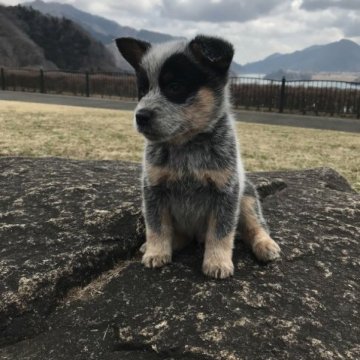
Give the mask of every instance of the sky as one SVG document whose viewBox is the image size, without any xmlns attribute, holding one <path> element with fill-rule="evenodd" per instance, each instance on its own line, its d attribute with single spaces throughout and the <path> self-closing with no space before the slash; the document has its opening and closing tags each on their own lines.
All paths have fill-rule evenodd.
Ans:
<svg viewBox="0 0 360 360">
<path fill-rule="evenodd" d="M 309 46 L 324 44 L 346 38 L 354 41 L 360 44 L 360 0 L 100 0 L 58 0 L 57 2 L 70 4 L 82 10 L 114 20 L 120 24 L 129 26 L 139 29 L 146 29 L 190 38 L 200 33 L 211 34 L 224 37 L 233 43 L 235 47 L 235 59 L 238 63 L 243 64 L 261 59 L 273 53 L 287 53 L 302 49 Z M 4 5 L 15 5 L 26 1 L 12 0 L 0 0 Z"/>
</svg>

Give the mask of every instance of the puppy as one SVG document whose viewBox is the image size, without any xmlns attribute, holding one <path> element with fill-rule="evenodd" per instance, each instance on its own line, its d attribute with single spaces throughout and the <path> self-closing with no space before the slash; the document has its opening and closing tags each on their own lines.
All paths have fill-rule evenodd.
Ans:
<svg viewBox="0 0 360 360">
<path fill-rule="evenodd" d="M 269 235 L 255 188 L 247 181 L 240 156 L 229 102 L 228 73 L 234 52 L 232 44 L 219 38 L 200 35 L 191 40 L 155 45 L 131 38 L 120 38 L 115 41 L 120 52 L 136 72 L 139 102 L 135 110 L 134 120 L 137 129 L 146 139 L 143 169 L 143 203 L 146 228 L 146 242 L 143 247 L 144 253 L 142 261 L 146 267 L 157 268 L 171 262 L 173 251 L 180 249 L 195 238 L 205 243 L 205 250 L 202 268 L 205 275 L 216 278 L 226 278 L 234 274 L 232 255 L 235 234 L 238 224 L 241 238 L 248 242 L 257 258 L 265 262 L 279 258 L 280 248 Z"/>
</svg>

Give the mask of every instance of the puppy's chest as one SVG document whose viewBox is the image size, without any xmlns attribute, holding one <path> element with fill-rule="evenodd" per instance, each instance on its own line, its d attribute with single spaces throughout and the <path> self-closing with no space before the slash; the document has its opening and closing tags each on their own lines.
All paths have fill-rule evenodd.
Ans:
<svg viewBox="0 0 360 360">
<path fill-rule="evenodd" d="M 236 174 L 233 167 L 219 167 L 219 161 L 212 156 L 214 152 L 207 152 L 203 151 L 200 153 L 195 151 L 187 152 L 177 152 L 173 153 L 169 152 L 154 156 L 146 159 L 144 171 L 145 181 L 146 186 L 157 188 L 157 194 L 161 193 L 167 200 L 172 214 L 182 232 L 192 234 L 204 226 L 214 205 L 223 195 L 231 190 L 236 179 Z"/>
<path fill-rule="evenodd" d="M 224 188 L 229 181 L 233 174 L 233 170 L 225 167 L 219 168 L 210 157 L 205 154 L 203 156 L 195 154 L 170 154 L 166 159 L 160 163 L 153 163 L 148 160 L 145 164 L 145 175 L 150 186 L 155 186 L 162 185 L 170 189 L 173 188 L 174 190 L 183 188 L 188 189 L 190 193 L 192 190 L 201 188 L 214 187 L 220 189 Z"/>
</svg>

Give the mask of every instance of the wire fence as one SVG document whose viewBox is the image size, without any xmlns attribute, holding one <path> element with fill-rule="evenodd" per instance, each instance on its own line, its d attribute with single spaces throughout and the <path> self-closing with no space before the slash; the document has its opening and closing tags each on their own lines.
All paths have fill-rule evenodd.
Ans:
<svg viewBox="0 0 360 360">
<path fill-rule="evenodd" d="M 45 70 L 16 69 L 0 68 L 0 85 L 2 90 L 7 90 L 33 92 L 68 95 L 83 96 L 94 96 L 110 98 L 126 98 L 135 99 L 137 96 L 136 81 L 134 75 L 114 72 L 79 72 L 55 70 L 43 71 Z"/>
<path fill-rule="evenodd" d="M 360 83 L 351 82 L 320 80 L 294 80 L 288 81 L 284 78 L 281 80 L 272 80 L 251 78 L 233 77 L 230 82 L 232 97 L 234 106 L 238 108 L 303 114 L 324 115 L 360 118 Z"/>
<path fill-rule="evenodd" d="M 324 115 L 360 118 L 360 83 L 322 80 L 294 80 L 288 81 L 284 78 L 280 80 L 272 80 L 243 77 L 231 77 L 230 82 L 232 101 L 235 108 L 243 109 L 316 115 Z M 0 86 L 2 90 L 7 90 L 83 96 L 136 99 L 137 95 L 136 82 L 134 75 L 114 72 L 73 72 L 57 70 L 48 71 L 24 69 L 0 68 Z"/>
</svg>

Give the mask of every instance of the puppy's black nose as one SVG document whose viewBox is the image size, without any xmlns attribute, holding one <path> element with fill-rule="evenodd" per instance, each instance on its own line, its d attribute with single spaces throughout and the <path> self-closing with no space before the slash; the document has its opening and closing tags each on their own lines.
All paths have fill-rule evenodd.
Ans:
<svg viewBox="0 0 360 360">
<path fill-rule="evenodd" d="M 154 114 L 155 113 L 151 110 L 145 109 L 141 109 L 136 112 L 136 122 L 138 126 L 142 127 L 148 125 Z"/>
</svg>

